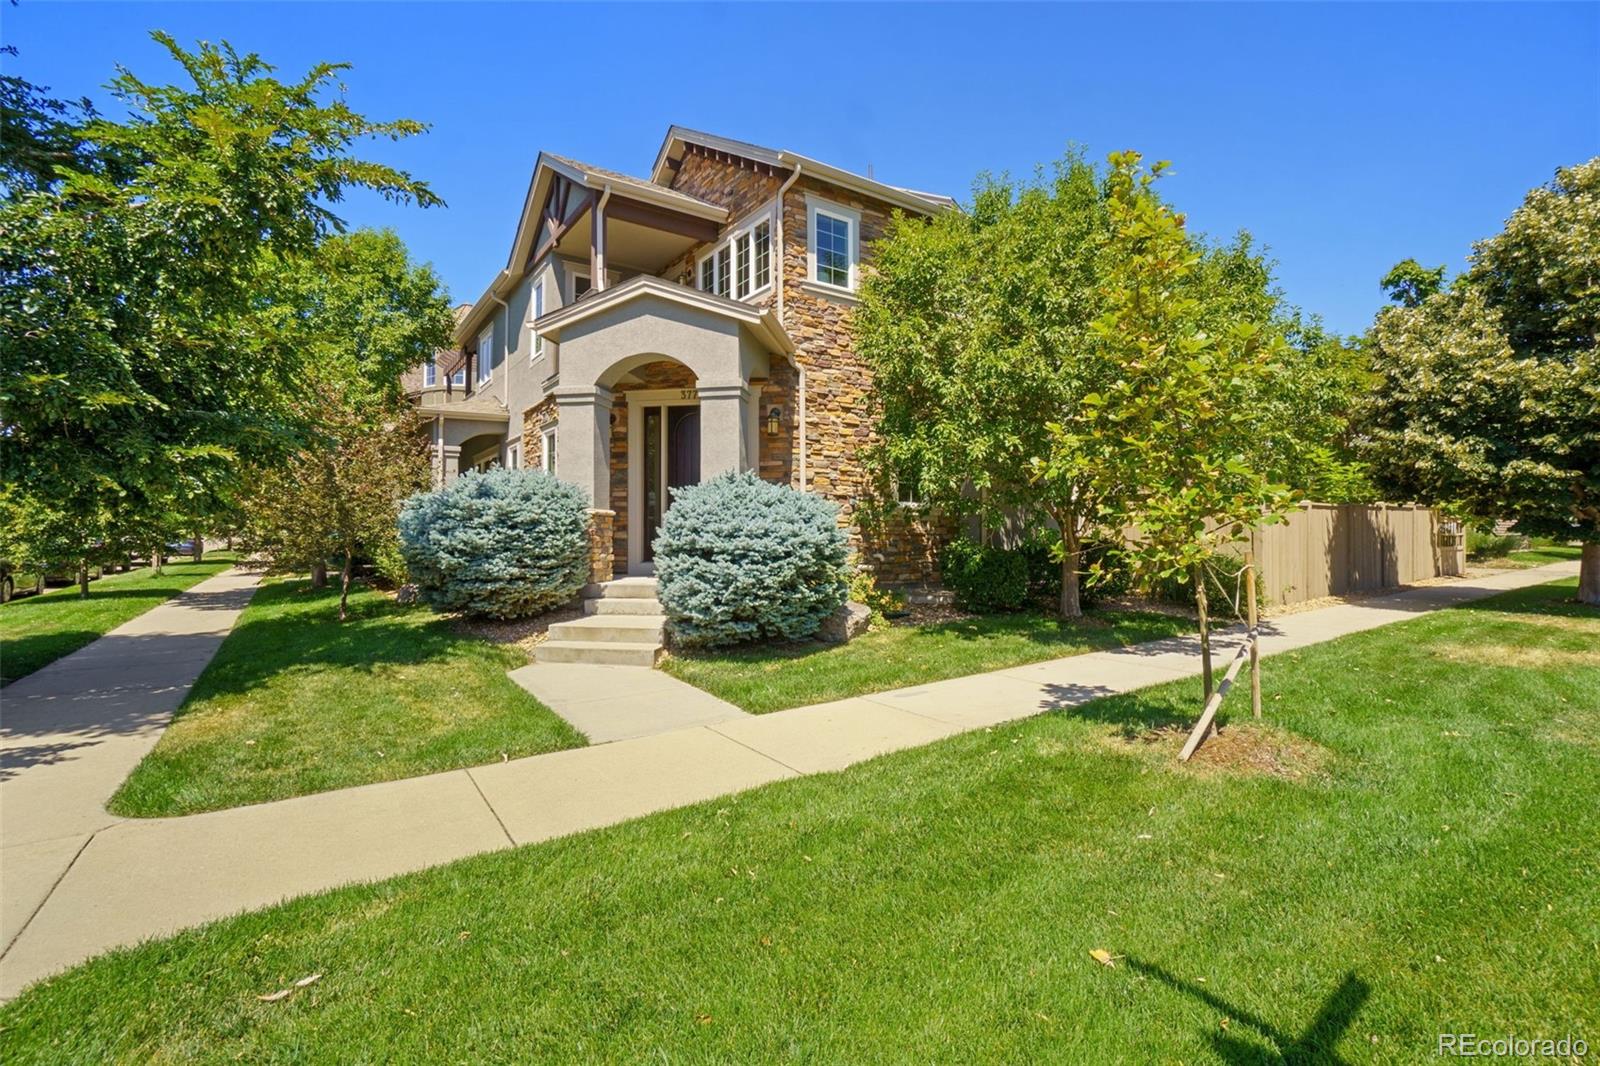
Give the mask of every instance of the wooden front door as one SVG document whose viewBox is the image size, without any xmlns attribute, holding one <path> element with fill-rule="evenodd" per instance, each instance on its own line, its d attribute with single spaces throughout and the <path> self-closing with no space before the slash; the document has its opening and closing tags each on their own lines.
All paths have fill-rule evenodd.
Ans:
<svg viewBox="0 0 1600 1066">
<path fill-rule="evenodd" d="M 653 560 L 653 542 L 672 500 L 674 490 L 700 482 L 700 420 L 698 407 L 691 405 L 647 406 L 642 413 L 643 508 L 646 537 L 641 547 L 642 560 L 647 562 Z"/>
</svg>

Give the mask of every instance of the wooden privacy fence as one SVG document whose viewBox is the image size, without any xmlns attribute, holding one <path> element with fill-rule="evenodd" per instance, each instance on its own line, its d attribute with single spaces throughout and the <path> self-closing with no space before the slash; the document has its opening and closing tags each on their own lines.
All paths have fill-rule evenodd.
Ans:
<svg viewBox="0 0 1600 1066">
<path fill-rule="evenodd" d="M 1412 505 L 1307 503 L 1290 513 L 1286 523 L 1256 528 L 1237 548 L 1253 552 L 1258 574 L 1258 591 L 1263 604 L 1286 605 L 1324 597 L 1376 591 L 1431 578 L 1461 574 L 1465 560 L 1452 523 L 1442 521 L 1435 509 Z"/>
</svg>

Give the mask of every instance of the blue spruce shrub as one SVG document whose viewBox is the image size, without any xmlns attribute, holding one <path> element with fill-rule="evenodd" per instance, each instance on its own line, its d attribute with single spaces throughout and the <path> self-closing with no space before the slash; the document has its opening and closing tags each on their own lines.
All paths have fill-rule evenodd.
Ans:
<svg viewBox="0 0 1600 1066">
<path fill-rule="evenodd" d="M 588 579 L 587 498 L 579 489 L 540 471 L 495 469 L 485 473 L 469 473 L 440 489 L 415 495 L 405 502 L 398 520 L 401 553 L 423 600 L 435 608 L 500 619 L 533 615 L 573 600 Z"/>
<path fill-rule="evenodd" d="M 763 481 L 749 472 L 721 476 L 677 491 L 654 544 L 658 594 L 677 642 L 687 646 L 714 646 L 766 638 L 800 640 L 813 636 L 826 618 L 844 604 L 848 591 L 847 545 L 835 505 L 817 496 Z"/>
</svg>

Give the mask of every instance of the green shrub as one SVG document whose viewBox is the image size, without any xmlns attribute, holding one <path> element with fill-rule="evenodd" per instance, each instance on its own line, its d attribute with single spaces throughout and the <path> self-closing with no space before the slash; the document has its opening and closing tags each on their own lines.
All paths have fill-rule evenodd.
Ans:
<svg viewBox="0 0 1600 1066">
<path fill-rule="evenodd" d="M 838 524 L 838 509 L 824 498 L 760 480 L 751 473 L 736 473 L 678 490 L 653 545 L 659 596 L 675 641 L 686 646 L 715 646 L 759 639 L 801 640 L 813 636 L 824 620 L 844 603 L 848 592 L 847 538 Z"/>
<path fill-rule="evenodd" d="M 540 471 L 523 469 L 468 473 L 442 489 L 415 495 L 406 501 L 398 520 L 401 554 L 422 599 L 436 609 L 502 619 L 531 616 L 574 599 L 588 579 L 587 498 L 580 490 Z"/>
<path fill-rule="evenodd" d="M 871 611 L 874 624 L 881 621 L 887 616 L 905 610 L 905 598 L 897 592 L 879 587 L 872 572 L 863 568 L 854 568 L 850 576 L 848 596 L 849 601 L 867 606 Z"/>
<path fill-rule="evenodd" d="M 941 561 L 944 582 L 954 595 L 956 604 L 964 609 L 981 612 L 1017 610 L 1025 605 L 1028 595 L 1028 563 L 1023 551 L 983 545 L 964 537 L 959 537 L 946 544 Z"/>
<path fill-rule="evenodd" d="M 1523 539 L 1520 535 L 1514 534 L 1497 535 L 1490 531 L 1470 530 L 1467 535 L 1467 554 L 1475 558 L 1503 558 L 1522 545 Z"/>
</svg>

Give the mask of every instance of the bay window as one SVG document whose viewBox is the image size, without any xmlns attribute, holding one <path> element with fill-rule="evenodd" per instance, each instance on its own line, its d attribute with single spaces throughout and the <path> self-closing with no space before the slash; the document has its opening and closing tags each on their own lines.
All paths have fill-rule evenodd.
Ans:
<svg viewBox="0 0 1600 1066">
<path fill-rule="evenodd" d="M 726 236 L 721 243 L 707 250 L 697 264 L 697 285 L 703 291 L 742 300 L 758 294 L 772 284 L 772 221 L 770 213 L 764 213 L 758 218 L 749 220 Z"/>
</svg>

